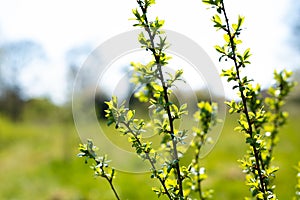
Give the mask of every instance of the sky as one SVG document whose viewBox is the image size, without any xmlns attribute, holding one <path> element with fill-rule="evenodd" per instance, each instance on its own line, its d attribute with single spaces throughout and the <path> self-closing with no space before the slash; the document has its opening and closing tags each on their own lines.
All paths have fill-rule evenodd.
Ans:
<svg viewBox="0 0 300 200">
<path fill-rule="evenodd" d="M 50 0 L 22 0 L 12 0 L 8 1 L 0 0 L 0 44 L 25 39 L 34 41 L 42 45 L 48 58 L 45 62 L 33 62 L 31 66 L 23 71 L 20 77 L 30 96 L 48 95 L 54 102 L 59 103 L 66 101 L 69 97 L 64 94 L 70 93 L 66 83 L 67 66 L 66 59 L 66 52 L 73 48 L 87 44 L 93 49 L 97 47 L 112 37 L 126 31 L 134 29 L 133 22 L 127 19 L 133 17 L 131 10 L 137 6 L 135 0 L 116 0 L 112 1 L 94 0 Z M 243 47 L 250 47 L 253 55 L 251 59 L 252 63 L 247 70 L 247 74 L 263 85 L 270 83 L 273 69 L 294 68 L 300 63 L 300 59 L 290 46 L 290 17 L 291 0 L 251 0 L 225 0 L 230 18 L 234 21 L 239 14 L 246 17 L 245 25 L 246 29 L 242 33 Z M 155 5 L 150 9 L 151 17 L 158 16 L 166 21 L 165 28 L 181 33 L 195 41 L 206 51 L 220 72 L 222 66 L 218 61 L 218 56 L 213 47 L 217 44 L 222 44 L 222 33 L 215 31 L 210 20 L 213 13 L 199 0 L 157 0 Z M 230 95 L 230 91 L 226 89 L 226 94 Z"/>
</svg>

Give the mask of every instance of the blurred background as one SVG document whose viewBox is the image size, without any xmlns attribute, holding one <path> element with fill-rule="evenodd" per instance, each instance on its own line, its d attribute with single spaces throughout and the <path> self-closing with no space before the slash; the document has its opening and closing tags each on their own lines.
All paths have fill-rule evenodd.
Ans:
<svg viewBox="0 0 300 200">
<path fill-rule="evenodd" d="M 78 145 L 81 141 L 76 130 L 72 115 L 72 96 L 73 84 L 77 73 L 91 52 L 102 43 L 117 34 L 133 29 L 131 9 L 136 7 L 136 1 L 98 1 L 94 0 L 82 1 L 44 1 L 32 0 L 24 1 L 14 0 L 8 1 L 0 0 L 0 178 L 0 199 L 51 199 L 55 200 L 96 199 L 114 199 L 106 181 L 93 178 L 93 172 L 83 160 L 76 157 Z M 258 1 L 234 0 L 227 3 L 227 8 L 233 22 L 238 14 L 246 16 L 245 27 L 242 37 L 245 47 L 250 47 L 252 51 L 252 65 L 248 67 L 247 73 L 265 88 L 272 82 L 272 71 L 285 68 L 294 71 L 294 80 L 300 81 L 300 2 L 288 0 L 274 1 Z M 205 187 L 215 189 L 215 199 L 241 199 L 249 194 L 244 183 L 244 176 L 236 161 L 245 153 L 244 137 L 233 131 L 237 123 L 236 116 L 227 115 L 221 135 L 214 149 L 202 162 L 207 168 L 208 178 Z M 213 46 L 222 43 L 222 36 L 215 31 L 210 20 L 212 12 L 198 0 L 177 1 L 166 0 L 158 1 L 151 11 L 151 16 L 158 16 L 166 21 L 166 28 L 183 34 L 197 42 L 209 55 L 219 70 L 223 67 L 218 61 L 218 56 L 215 52 Z M 293 167 L 300 159 L 299 123 L 300 119 L 300 89 L 297 85 L 287 101 L 285 108 L 290 114 L 288 122 L 280 134 L 281 139 L 275 152 L 276 157 L 274 163 L 280 167 L 276 180 L 279 199 L 290 199 L 294 192 L 296 171 Z M 116 181 L 117 188 L 124 199 L 156 199 L 151 189 L 153 183 L 149 174 L 133 174 L 119 172 Z M 103 117 L 104 101 L 110 99 L 109 95 L 102 91 L 93 97 L 96 103 L 95 111 L 102 127 L 106 127 Z M 232 90 L 224 90 L 228 99 L 236 97 Z M 115 137 L 127 144 L 127 139 L 120 137 L 116 132 Z M 122 62 L 117 66 L 121 70 L 128 66 Z M 200 93 L 199 97 L 206 98 L 206 94 L 199 89 Z M 88 75 L 82 85 L 90 80 Z M 224 87 L 229 88 L 226 82 L 224 80 Z M 117 75 L 114 80 L 120 80 Z M 113 130 L 105 128 L 108 132 Z"/>
</svg>

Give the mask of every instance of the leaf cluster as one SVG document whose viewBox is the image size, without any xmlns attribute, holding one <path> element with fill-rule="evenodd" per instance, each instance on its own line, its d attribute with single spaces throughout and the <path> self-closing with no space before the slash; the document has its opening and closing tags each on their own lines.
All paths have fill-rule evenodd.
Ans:
<svg viewBox="0 0 300 200">
<path fill-rule="evenodd" d="M 114 95 L 111 100 L 106 103 L 108 107 L 106 111 L 107 125 L 114 125 L 117 130 L 126 137 L 138 156 L 150 164 L 151 178 L 159 181 L 160 186 L 151 188 L 159 197 L 165 196 L 169 199 L 193 199 L 196 195 L 201 200 L 212 198 L 213 190 L 204 190 L 202 186 L 203 181 L 207 179 L 206 169 L 200 162 L 201 152 L 205 144 L 213 142 L 208 134 L 217 121 L 217 105 L 212 102 L 198 102 L 198 110 L 194 115 L 194 120 L 198 123 L 198 127 L 193 127 L 189 130 L 181 130 L 174 124 L 188 114 L 188 104 L 179 105 L 173 102 L 170 97 L 178 81 L 183 81 L 183 69 L 177 70 L 173 73 L 167 73 L 164 69 L 171 58 L 166 52 L 170 45 L 167 41 L 167 37 L 162 29 L 165 22 L 157 17 L 151 22 L 148 18 L 148 9 L 155 4 L 155 0 L 137 0 L 138 8 L 132 10 L 135 22 L 134 26 L 144 29 L 138 36 L 138 40 L 142 48 L 149 52 L 152 59 L 147 64 L 132 62 L 133 71 L 131 82 L 138 88 L 134 95 L 139 101 L 148 104 L 152 119 L 148 121 L 136 118 L 136 111 L 125 107 L 125 102 L 120 103 Z M 245 142 L 249 148 L 243 158 L 238 161 L 245 174 L 247 184 L 253 198 L 260 200 L 276 200 L 274 180 L 279 167 L 273 165 L 273 150 L 279 140 L 278 134 L 280 129 L 286 122 L 288 115 L 282 108 L 285 103 L 285 99 L 296 84 L 290 80 L 292 73 L 285 70 L 278 72 L 274 72 L 274 83 L 268 90 L 268 96 L 264 98 L 259 84 L 254 85 L 252 79 L 242 75 L 243 69 L 250 64 L 250 48 L 241 51 L 239 46 L 242 42 L 240 36 L 243 30 L 244 17 L 238 16 L 236 23 L 230 24 L 223 0 L 202 0 L 217 12 L 212 18 L 213 26 L 218 30 L 223 31 L 224 44 L 215 46 L 215 50 L 220 54 L 219 61 L 225 60 L 234 63 L 231 68 L 222 70 L 221 76 L 226 77 L 228 82 L 233 83 L 233 90 L 237 90 L 237 94 L 240 100 L 233 100 L 226 103 L 230 114 L 236 113 L 239 115 L 238 126 L 233 129 L 245 135 Z M 96 148 L 90 139 L 87 143 L 79 146 L 79 157 L 84 157 L 86 162 L 91 159 L 95 162 L 91 167 L 97 176 L 105 178 L 109 183 L 117 199 L 119 197 L 113 185 L 113 179 L 115 175 L 115 170 L 109 166 L 109 162 L 105 156 L 99 157 L 96 153 Z M 191 146 L 193 153 L 193 159 L 187 167 L 180 162 L 183 154 L 180 147 L 185 144 L 190 130 L 194 137 Z M 145 141 L 143 135 L 147 130 L 150 126 L 150 131 L 160 136 L 160 143 L 159 148 L 154 148 L 151 141 Z M 298 172 L 298 183 L 296 187 L 296 195 L 294 199 L 299 199 L 300 194 L 299 177 L 300 165 L 296 168 Z"/>
<path fill-rule="evenodd" d="M 188 114 L 187 104 L 177 105 L 169 99 L 173 92 L 172 88 L 176 87 L 176 83 L 183 80 L 183 70 L 177 70 L 173 73 L 164 72 L 163 67 L 168 66 L 168 61 L 172 58 L 167 55 L 166 51 L 169 46 L 165 33 L 160 29 L 163 27 L 164 21 L 157 18 L 151 22 L 148 18 L 148 9 L 155 1 L 137 1 L 139 8 L 133 9 L 134 20 L 137 22 L 133 26 L 139 26 L 145 30 L 138 35 L 138 40 L 142 47 L 151 54 L 152 60 L 145 64 L 132 62 L 133 72 L 131 80 L 138 89 L 134 95 L 140 102 L 148 103 L 151 114 L 151 120 L 146 122 L 142 119 L 135 118 L 135 111 L 125 107 L 125 102 L 119 103 L 117 97 L 112 97 L 112 101 L 106 102 L 108 108 L 106 111 L 107 124 L 110 125 L 114 124 L 116 129 L 124 135 L 128 136 L 131 145 L 142 159 L 150 163 L 151 178 L 159 180 L 161 186 L 152 188 L 159 197 L 164 195 L 171 199 L 190 199 L 190 194 L 195 193 L 200 195 L 201 199 L 206 199 L 211 196 L 211 191 L 202 191 L 199 184 L 205 179 L 206 175 L 199 164 L 200 149 L 205 144 L 208 139 L 207 135 L 216 118 L 216 105 L 208 102 L 203 102 L 198 104 L 199 111 L 195 112 L 195 120 L 198 121 L 201 128 L 194 128 L 196 137 L 193 143 L 195 147 L 195 155 L 196 159 L 188 166 L 181 165 L 180 159 L 183 154 L 180 149 L 180 145 L 184 144 L 189 130 L 179 130 L 175 125 L 175 120 L 181 120 L 184 115 Z M 155 133 L 161 136 L 161 140 L 159 149 L 153 149 L 151 141 L 143 141 L 143 134 L 146 130 L 146 124 Z M 194 188 L 197 183 L 197 189 Z M 199 172 L 195 174 L 195 170 Z"/>
<path fill-rule="evenodd" d="M 295 187 L 296 193 L 295 191 L 295 195 L 293 199 L 294 200 L 299 200 L 300 198 L 300 162 L 298 162 L 298 164 L 295 168 L 297 171 L 297 176 L 296 174 L 297 179 L 297 183 Z"/>
<path fill-rule="evenodd" d="M 237 93 L 240 101 L 233 100 L 226 103 L 229 108 L 229 113 L 239 113 L 238 126 L 234 129 L 244 134 L 246 143 L 249 144 L 249 149 L 243 159 L 239 160 L 242 168 L 246 175 L 246 183 L 250 188 L 252 196 L 258 199 L 276 199 L 276 195 L 274 192 L 275 186 L 273 182 L 278 167 L 270 166 L 273 159 L 273 150 L 278 140 L 277 134 L 281 126 L 285 124 L 287 113 L 281 110 L 284 100 L 291 90 L 294 85 L 290 80 L 291 72 L 283 71 L 278 73 L 274 71 L 274 79 L 276 83 L 269 88 L 269 97 L 265 98 L 262 95 L 260 85 L 253 85 L 253 80 L 246 76 L 242 76 L 241 72 L 243 68 L 250 64 L 249 59 L 251 55 L 249 47 L 240 53 L 238 46 L 243 42 L 239 37 L 243 29 L 244 17 L 238 16 L 237 23 L 230 24 L 223 0 L 219 0 L 202 1 L 212 6 L 217 12 L 212 18 L 215 29 L 223 31 L 224 44 L 215 46 L 216 51 L 220 54 L 219 62 L 223 59 L 232 61 L 233 65 L 230 69 L 223 69 L 221 75 L 227 78 L 227 82 L 234 82 L 233 90 L 238 89 Z"/>
<path fill-rule="evenodd" d="M 91 166 L 91 167 L 94 171 L 95 176 L 104 178 L 105 179 L 109 182 L 111 188 L 114 193 L 115 197 L 119 200 L 120 199 L 118 194 L 113 184 L 113 180 L 115 177 L 115 169 L 109 166 L 109 160 L 107 160 L 107 156 L 98 156 L 96 152 L 99 149 L 93 144 L 92 140 L 88 139 L 86 144 L 81 144 L 79 145 L 79 149 L 80 153 L 76 156 L 85 158 L 85 163 L 87 164 L 89 159 L 94 161 L 94 162 Z"/>
<path fill-rule="evenodd" d="M 217 122 L 217 115 L 216 117 L 217 109 L 217 104 L 203 101 L 198 103 L 198 111 L 194 115 L 194 119 L 199 123 L 199 127 L 194 127 L 193 130 L 195 137 L 191 145 L 194 152 L 194 157 L 190 165 L 191 179 L 192 181 L 190 182 L 191 190 L 192 191 L 199 194 L 199 199 L 201 200 L 208 199 L 212 199 L 213 189 L 203 190 L 201 185 L 203 181 L 207 179 L 206 168 L 200 165 L 200 158 L 201 150 L 206 143 L 211 143 L 212 141 L 208 134 L 211 129 Z"/>
</svg>

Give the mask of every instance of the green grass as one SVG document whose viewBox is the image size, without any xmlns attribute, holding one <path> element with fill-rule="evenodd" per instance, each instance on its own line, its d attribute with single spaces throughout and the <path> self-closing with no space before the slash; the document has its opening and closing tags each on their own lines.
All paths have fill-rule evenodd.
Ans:
<svg viewBox="0 0 300 200">
<path fill-rule="evenodd" d="M 66 200 L 89 199 L 114 199 L 107 183 L 102 179 L 94 178 L 92 170 L 84 164 L 84 160 L 76 157 L 78 145 L 80 141 L 72 121 L 60 121 L 58 115 L 56 120 L 48 120 L 44 123 L 37 120 L 28 120 L 17 123 L 13 123 L 4 117 L 0 117 L 0 199 L 57 199 Z M 250 194 L 244 183 L 244 176 L 236 161 L 242 157 L 246 149 L 244 138 L 241 134 L 232 131 L 236 124 L 236 118 L 232 116 L 227 116 L 224 128 L 218 141 L 212 152 L 201 161 L 207 169 L 208 178 L 203 187 L 215 189 L 214 199 L 242 199 Z M 293 167 L 300 159 L 299 153 L 300 149 L 299 127 L 300 115 L 296 105 L 287 108 L 292 111 L 289 121 L 280 134 L 281 141 L 275 151 L 275 164 L 279 165 L 280 169 L 277 173 L 276 183 L 277 187 L 276 191 L 280 199 L 289 199 L 293 197 L 296 171 Z M 118 172 L 115 182 L 122 199 L 155 199 L 156 195 L 152 192 L 151 187 L 157 183 L 150 179 L 150 174 L 137 174 Z M 124 145 L 129 145 L 126 138 L 116 134 L 117 141 Z"/>
</svg>

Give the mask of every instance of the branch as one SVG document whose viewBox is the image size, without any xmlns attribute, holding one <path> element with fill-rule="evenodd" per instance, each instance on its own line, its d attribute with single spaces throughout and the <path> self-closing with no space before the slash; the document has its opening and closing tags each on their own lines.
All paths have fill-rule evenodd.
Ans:
<svg viewBox="0 0 300 200">
<path fill-rule="evenodd" d="M 140 140 L 131 128 L 128 123 L 122 122 L 126 127 L 128 130 L 136 140 L 138 142 L 139 146 L 142 146 L 142 144 Z M 165 184 L 165 180 L 160 177 L 161 176 L 156 176 L 159 180 L 165 191 L 165 192 L 169 199 L 173 199 L 172 198 Z M 146 156 L 147 161 L 148 160 L 151 165 L 152 168 L 154 172 L 157 172 L 157 170 L 152 159 L 150 158 L 149 153 L 150 152 L 146 152 L 143 148 L 143 152 Z"/>
<path fill-rule="evenodd" d="M 165 104 L 164 108 L 167 113 L 170 127 L 170 133 L 172 140 L 173 149 L 174 157 L 175 160 L 179 160 L 177 149 L 177 144 L 174 131 L 174 126 L 173 122 L 174 120 L 171 115 L 170 103 L 168 95 L 168 88 L 165 83 L 160 62 L 161 50 L 158 55 L 155 50 L 154 37 L 155 37 L 151 32 L 149 22 L 147 16 L 147 8 L 143 6 L 141 2 L 137 1 L 143 13 L 145 21 L 144 24 L 144 28 L 146 32 L 147 32 L 150 39 L 151 45 L 150 51 L 151 51 L 155 59 L 159 74 L 159 78 L 163 88 Z M 177 180 L 179 187 L 179 195 L 184 198 L 183 194 L 183 191 L 182 180 L 180 172 L 180 167 L 179 162 L 176 162 L 175 168 L 177 179 Z"/>
<path fill-rule="evenodd" d="M 228 19 L 225 7 L 224 2 L 225 1 L 221 0 L 221 8 L 224 14 L 225 19 L 227 28 L 226 31 L 230 39 L 230 44 L 232 51 L 233 54 L 231 59 L 234 61 L 238 82 L 239 88 L 240 94 L 241 92 L 241 97 L 244 109 L 243 112 L 245 114 L 249 129 L 248 134 L 249 134 L 251 138 L 253 138 L 253 134 L 252 123 L 250 119 L 248 110 L 247 101 L 242 89 L 241 79 L 239 71 L 239 65 L 237 59 L 237 57 L 235 51 L 236 47 L 234 43 L 234 36 L 231 35 L 230 27 L 229 23 L 229 19 Z M 265 193 L 266 189 L 266 187 L 264 183 L 261 168 L 261 166 L 259 153 L 255 146 L 256 145 L 251 144 L 252 147 L 254 152 L 255 160 L 257 167 L 258 174 L 260 181 L 261 188 L 261 192 Z"/>
</svg>

